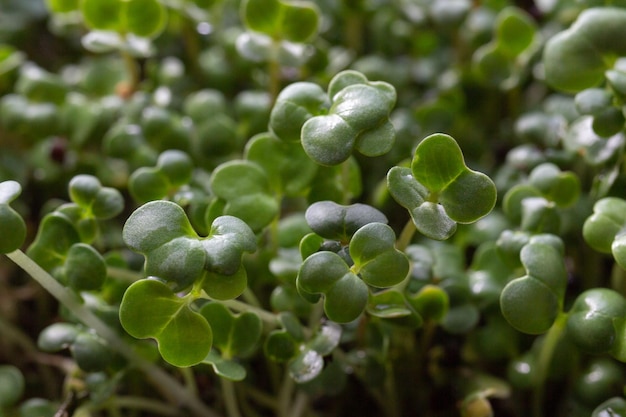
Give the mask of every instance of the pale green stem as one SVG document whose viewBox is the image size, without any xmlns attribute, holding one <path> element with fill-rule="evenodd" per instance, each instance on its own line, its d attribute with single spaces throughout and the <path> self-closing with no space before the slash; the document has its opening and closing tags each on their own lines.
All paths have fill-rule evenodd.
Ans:
<svg viewBox="0 0 626 417">
<path fill-rule="evenodd" d="M 242 301 L 234 300 L 212 300 L 218 302 L 238 312 L 252 312 L 258 315 L 261 320 L 272 328 L 276 327 L 278 324 L 278 316 L 261 308 L 255 307 Z M 212 299 L 208 296 L 204 298 Z"/>
<path fill-rule="evenodd" d="M 126 51 L 122 50 L 120 53 L 124 62 L 128 76 L 129 88 L 131 93 L 136 91 L 140 81 L 139 76 L 139 69 L 135 58 Z"/>
<path fill-rule="evenodd" d="M 107 275 L 113 278 L 121 281 L 128 282 L 129 284 L 144 278 L 143 274 L 139 272 L 121 268 L 111 267 L 107 267 Z"/>
<path fill-rule="evenodd" d="M 417 230 L 415 225 L 412 219 L 409 219 L 405 225 L 396 243 L 396 248 L 401 251 L 405 251 L 411 242 L 414 235 Z"/>
<path fill-rule="evenodd" d="M 343 204 L 349 204 L 352 197 L 349 191 L 350 187 L 350 158 L 341 164 L 341 181 L 342 189 L 344 197 L 343 200 Z"/>
<path fill-rule="evenodd" d="M 289 373 L 288 369 L 286 369 L 283 377 L 283 381 L 281 385 L 280 390 L 278 394 L 278 408 L 277 413 L 278 417 L 293 417 L 290 413 L 290 406 L 291 400 L 295 386 L 295 382 L 291 377 Z"/>
<path fill-rule="evenodd" d="M 296 397 L 293 403 L 292 409 L 290 413 L 290 417 L 300 417 L 304 415 L 308 408 L 309 402 L 309 397 L 303 392 L 299 391 L 296 395 Z"/>
<path fill-rule="evenodd" d="M 181 411 L 180 409 L 169 404 L 163 403 L 150 398 L 131 396 L 123 396 L 115 395 L 111 400 L 106 403 L 107 410 L 110 412 L 121 409 L 143 411 L 147 412 L 151 415 L 176 416 L 181 416 Z M 118 411 L 117 414 L 121 414 Z"/>
<path fill-rule="evenodd" d="M 81 303 L 77 296 L 57 281 L 47 272 L 20 250 L 17 250 L 5 255 L 37 281 L 43 288 L 85 325 L 90 328 L 107 341 L 108 345 L 115 351 L 127 359 L 131 364 L 144 372 L 152 384 L 165 396 L 182 405 L 186 405 L 195 416 L 202 417 L 218 417 L 219 415 L 209 408 L 187 390 L 173 377 L 155 364 L 148 361 L 139 355 L 113 330 L 90 310 Z"/>
<path fill-rule="evenodd" d="M 270 95 L 271 103 L 275 103 L 277 97 L 280 91 L 281 85 L 281 69 L 279 60 L 280 44 L 280 40 L 276 39 L 272 40 L 271 52 L 270 57 L 268 63 L 268 68 L 269 82 L 268 91 Z"/>
<path fill-rule="evenodd" d="M 533 402 L 533 417 L 543 417 L 543 408 L 545 389 L 545 383 L 552 358 L 566 325 L 568 316 L 566 313 L 560 312 L 553 324 L 545 336 L 541 346 L 537 362 L 537 367 L 538 371 L 536 377 Z"/>
<path fill-rule="evenodd" d="M 242 417 L 241 413 L 239 409 L 237 397 L 234 382 L 226 378 L 221 378 L 222 388 L 222 392 L 228 417 Z"/>
</svg>

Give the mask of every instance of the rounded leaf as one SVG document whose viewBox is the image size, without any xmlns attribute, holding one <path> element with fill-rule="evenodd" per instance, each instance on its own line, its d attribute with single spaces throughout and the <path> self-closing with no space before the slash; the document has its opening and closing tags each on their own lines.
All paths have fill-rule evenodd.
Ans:
<svg viewBox="0 0 626 417">
<path fill-rule="evenodd" d="M 2 365 L 0 368 L 0 408 L 9 407 L 17 403 L 24 393 L 25 383 L 24 377 L 20 370 L 14 366 L 10 365 Z"/>
<path fill-rule="evenodd" d="M 545 46 L 543 54 L 543 61 L 545 69 L 545 80 L 554 88 L 569 92 L 576 92 L 599 85 L 604 79 L 605 71 L 609 69 L 612 64 L 614 57 L 626 55 L 626 42 L 620 35 L 622 29 L 626 23 L 626 10 L 614 7 L 599 7 L 583 10 L 569 29 L 559 33 L 549 39 Z"/>
<path fill-rule="evenodd" d="M 86 25 L 92 29 L 119 31 L 122 27 L 122 17 L 124 6 L 124 2 L 120 0 L 81 0 L 80 7 Z"/>
<path fill-rule="evenodd" d="M 164 6 L 157 0 L 126 0 L 123 7 L 122 18 L 124 22 L 124 28 L 128 31 L 140 37 L 150 38 L 158 35 L 165 27 L 167 14 Z"/>
<path fill-rule="evenodd" d="M 595 288 L 581 293 L 576 299 L 569 313 L 567 324 L 567 334 L 576 345 L 583 351 L 595 354 L 610 352 L 614 349 L 616 344 L 623 345 L 617 340 L 623 338 L 623 327 L 619 332 L 615 325 L 617 320 L 622 320 L 626 312 L 626 300 L 616 291 L 606 288 Z M 622 357 L 623 353 L 619 352 Z"/>
<path fill-rule="evenodd" d="M 157 340 L 159 351 L 164 359 L 171 364 L 180 367 L 192 366 L 203 361 L 210 351 L 212 343 L 212 330 L 205 318 L 198 313 L 191 310 L 186 299 L 178 297 L 163 283 L 154 279 L 144 279 L 134 283 L 126 290 L 120 306 L 120 321 L 125 330 L 132 336 L 140 339 L 153 338 Z"/>
<path fill-rule="evenodd" d="M 89 290 L 96 290 L 100 288 L 104 282 L 107 276 L 107 268 L 103 257 L 92 246 L 82 243 L 78 243 L 71 246 L 66 259 L 64 266 L 67 283 L 70 287 L 78 291 Z"/>
<path fill-rule="evenodd" d="M 348 242 L 353 234 L 360 228 L 369 223 L 387 223 L 387 219 L 385 215 L 377 209 L 371 206 L 365 204 L 357 203 L 350 205 L 341 205 L 332 201 L 320 201 L 310 205 L 305 212 L 305 218 L 310 228 L 318 235 L 328 239 L 338 240 L 344 242 Z"/>
</svg>

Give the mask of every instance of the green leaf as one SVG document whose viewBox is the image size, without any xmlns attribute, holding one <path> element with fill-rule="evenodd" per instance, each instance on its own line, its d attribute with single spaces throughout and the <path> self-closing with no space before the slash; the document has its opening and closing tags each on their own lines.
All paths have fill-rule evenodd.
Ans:
<svg viewBox="0 0 626 417">
<path fill-rule="evenodd" d="M 305 217 L 309 226 L 315 233 L 324 238 L 346 242 L 348 242 L 357 230 L 369 223 L 387 223 L 387 219 L 385 215 L 377 209 L 371 206 L 359 203 L 346 206 L 338 204 L 332 201 L 320 201 L 310 205 L 305 212 Z"/>
<path fill-rule="evenodd" d="M 83 17 L 87 26 L 92 29 L 107 30 L 120 31 L 122 27 L 122 16 L 124 9 L 124 2 L 120 0 L 81 0 L 80 6 Z"/>
<path fill-rule="evenodd" d="M 31 245 L 27 248 L 27 255 L 49 272 L 54 273 L 54 269 L 62 265 L 71 246 L 81 241 L 79 234 L 72 222 L 64 215 L 56 211 L 46 215 L 41 222 L 35 239 Z"/>
<path fill-rule="evenodd" d="M 68 347 L 73 343 L 80 331 L 76 325 L 68 323 L 54 323 L 40 332 L 37 341 L 37 347 L 46 352 L 57 352 Z"/>
<path fill-rule="evenodd" d="M 288 196 L 302 195 L 309 187 L 317 172 L 317 166 L 305 153 L 300 143 L 283 141 L 270 134 L 259 134 L 249 140 L 245 149 L 245 158 L 260 165 L 267 174 L 273 189 Z"/>
<path fill-rule="evenodd" d="M 389 120 L 389 115 L 396 102 L 396 93 L 393 86 L 385 82 L 369 82 L 362 74 L 355 71 L 347 70 L 336 75 L 329 85 L 328 95 L 332 103 L 328 113 L 312 117 L 305 122 L 301 129 L 302 144 L 307 154 L 318 164 L 329 166 L 337 165 L 347 160 L 355 149 L 367 156 L 380 156 L 390 151 L 395 141 L 395 130 Z"/>
<path fill-rule="evenodd" d="M 567 281 L 567 275 L 561 252 L 550 245 L 540 242 L 531 242 L 523 247 L 520 254 L 521 261 L 526 271 L 526 275 L 511 281 L 504 287 L 500 297 L 500 306 L 504 317 L 512 326 L 522 332 L 530 334 L 538 334 L 543 333 L 549 329 L 560 312 L 562 307 Z"/>
<path fill-rule="evenodd" d="M 215 373 L 221 377 L 234 381 L 241 381 L 245 379 L 247 372 L 245 367 L 239 363 L 233 360 L 225 359 L 214 350 L 211 350 L 203 362 L 212 366 Z"/>
<path fill-rule="evenodd" d="M 626 361 L 626 347 L 623 341 L 625 333 L 623 317 L 626 313 L 626 300 L 616 291 L 606 288 L 594 288 L 579 294 L 569 312 L 567 323 L 567 335 L 574 343 L 578 347 L 585 352 L 596 354 L 609 352 L 622 361 Z"/>
<path fill-rule="evenodd" d="M 193 366 L 203 361 L 210 352 L 213 337 L 211 327 L 204 317 L 191 309 L 188 299 L 178 297 L 166 284 L 154 279 L 144 279 L 134 283 L 126 290 L 120 306 L 120 320 L 124 328 L 131 336 L 142 339 L 147 338 L 157 339 L 159 351 L 164 359 L 172 365 L 182 367 Z"/>
<path fill-rule="evenodd" d="M 46 4 L 51 11 L 55 13 L 65 13 L 74 11 L 78 10 L 79 6 L 80 0 L 46 0 Z"/>
<path fill-rule="evenodd" d="M 611 253 L 613 243 L 617 235 L 622 233 L 626 225 L 626 201 L 620 198 L 614 197 L 608 197 L 598 200 L 594 205 L 593 214 L 587 218 L 583 226 L 583 236 L 586 242 L 594 249 L 603 253 Z"/>
<path fill-rule="evenodd" d="M 613 397 L 598 405 L 593 411 L 591 417 L 626 417 L 626 399 L 619 397 Z"/>
<path fill-rule="evenodd" d="M 2 230 L 2 239 L 0 239 L 0 253 L 10 253 L 21 247 L 26 237 L 26 225 L 23 218 L 8 204 L 18 197 L 21 192 L 21 187 L 19 183 L 15 181 L 5 181 L 0 183 L 0 230 Z"/>
<path fill-rule="evenodd" d="M 92 246 L 82 243 L 78 243 L 71 246 L 68 252 L 64 267 L 67 284 L 72 288 L 79 291 L 88 290 L 97 290 L 102 286 L 107 276 L 107 268 L 103 257 Z"/>
<path fill-rule="evenodd" d="M 350 241 L 350 254 L 355 264 L 353 270 L 357 271 L 361 278 L 369 285 L 380 288 L 385 288 L 393 286 L 403 281 L 408 274 L 410 265 L 408 259 L 405 254 L 395 248 L 396 237 L 392 228 L 382 223 L 369 223 L 358 229 Z"/>
<path fill-rule="evenodd" d="M 270 113 L 269 130 L 282 140 L 290 142 L 299 142 L 301 138 L 301 129 L 305 122 L 312 117 L 326 112 L 330 105 L 329 99 L 326 94 L 320 86 L 311 82 L 297 82 L 287 86 L 280 92 Z"/>
<path fill-rule="evenodd" d="M 209 323 L 213 331 L 213 346 L 219 349 L 222 357 L 226 359 L 231 359 L 237 356 L 246 356 L 253 352 L 257 346 L 261 337 L 262 331 L 262 323 L 259 317 L 255 314 L 251 312 L 245 312 L 238 314 L 234 314 L 226 307 L 222 304 L 217 302 L 211 302 L 204 305 L 200 310 L 200 314 L 204 316 Z"/>
<path fill-rule="evenodd" d="M 355 320 L 363 311 L 367 303 L 369 292 L 367 286 L 359 277 L 352 273 L 342 258 L 338 254 L 323 251 L 313 254 L 304 261 L 301 267 L 296 281 L 299 292 L 306 294 L 324 294 L 324 309 L 329 319 L 339 323 L 345 323 Z"/>
<path fill-rule="evenodd" d="M 210 182 L 213 193 L 218 197 L 226 201 L 223 214 L 238 217 L 244 221 L 255 231 L 260 231 L 272 221 L 278 213 L 279 209 L 277 201 L 271 193 L 268 176 L 262 168 L 254 162 L 242 160 L 233 160 L 220 165 L 212 172 Z"/>
<path fill-rule="evenodd" d="M 291 41 L 292 42 L 306 42 L 316 35 L 319 23 L 319 11 L 314 3 L 307 1 L 303 1 L 291 3 L 285 2 L 278 0 L 244 0 L 241 5 L 242 16 L 245 24 L 250 29 L 264 33 L 275 39 Z"/>
<path fill-rule="evenodd" d="M 166 201 L 154 201 L 145 204 L 134 211 L 126 221 L 123 230 L 123 240 L 133 250 L 146 256 L 145 270 L 148 275 L 154 275 L 176 283 L 180 289 L 190 286 L 203 272 L 206 261 L 206 253 L 182 208 L 174 203 Z"/>
<path fill-rule="evenodd" d="M 131 194 L 136 201 L 143 202 L 166 198 L 175 189 L 190 182 L 193 171 L 193 163 L 190 158 L 185 152 L 178 150 L 167 150 L 160 154 L 155 167 L 149 167 L 143 166 L 137 170 L 130 176 L 128 186 Z"/>
<path fill-rule="evenodd" d="M 510 7 L 502 10 L 498 15 L 496 26 L 496 33 L 497 45 L 510 56 L 515 56 L 519 55 L 533 45 L 537 31 L 536 25 L 530 16 L 521 9 L 514 7 Z"/>
<path fill-rule="evenodd" d="M 264 354 L 270 359 L 277 362 L 286 362 L 295 356 L 298 351 L 299 344 L 288 331 L 280 329 L 282 330 L 274 330 L 266 337 L 264 345 Z"/>
<path fill-rule="evenodd" d="M 100 182 L 96 177 L 89 175 L 82 174 L 73 177 L 69 184 L 69 193 L 71 200 L 85 210 L 87 217 L 91 216 L 101 219 L 108 219 L 117 216 L 124 209 L 124 201 L 120 192 L 113 188 L 109 187 L 103 187 Z"/>
<path fill-rule="evenodd" d="M 423 287 L 415 294 L 409 297 L 409 302 L 417 312 L 420 315 L 426 320 L 431 320 L 437 322 L 441 322 L 448 312 L 450 307 L 449 304 L 449 297 L 445 291 L 437 286 L 428 284 Z"/>
<path fill-rule="evenodd" d="M 256 237 L 247 225 L 240 219 L 230 216 L 219 216 L 213 221 L 207 238 L 200 238 L 193 229 L 183 209 L 175 203 L 167 201 L 156 201 L 147 203 L 135 210 L 127 220 L 123 230 L 123 239 L 131 249 L 146 256 L 145 270 L 148 275 L 154 275 L 176 284 L 177 288 L 184 289 L 197 280 L 203 278 L 210 291 L 221 298 L 231 294 L 239 295 L 245 286 L 246 278 L 245 270 L 241 266 L 242 252 L 253 252 L 256 248 Z"/>
<path fill-rule="evenodd" d="M 575 22 L 568 29 L 557 34 L 548 40 L 545 46 L 543 54 L 543 61 L 545 69 L 545 78 L 548 84 L 556 89 L 569 92 L 577 92 L 589 88 L 598 86 L 605 79 L 605 71 L 612 67 L 615 57 L 626 55 L 626 43 L 620 35 L 622 29 L 626 23 L 626 10 L 614 7 L 601 7 L 585 9 L 579 14 Z"/>
<path fill-rule="evenodd" d="M 442 134 L 433 134 L 422 140 L 416 149 L 411 168 L 392 167 L 387 174 L 387 186 L 392 196 L 399 204 L 408 209 L 418 230 L 428 237 L 438 240 L 448 239 L 456 230 L 457 223 L 472 223 L 488 214 L 496 204 L 496 190 L 494 182 L 483 173 L 471 170 L 466 166 L 460 147 L 452 137 Z"/>
<path fill-rule="evenodd" d="M 166 24 L 167 13 L 165 7 L 157 0 L 125 0 L 123 4 L 123 10 L 121 16 L 123 23 L 123 27 L 130 32 L 140 37 L 150 38 L 155 37 L 162 32 Z"/>
<path fill-rule="evenodd" d="M 23 374 L 17 367 L 10 365 L 2 365 L 0 368 L 0 407 L 10 407 L 17 403 L 24 393 L 25 385 L 25 380 Z"/>
</svg>

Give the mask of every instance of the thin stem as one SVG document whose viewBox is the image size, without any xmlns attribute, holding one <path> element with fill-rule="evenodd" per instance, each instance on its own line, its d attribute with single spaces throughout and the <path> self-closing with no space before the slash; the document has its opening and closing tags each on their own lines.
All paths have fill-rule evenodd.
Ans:
<svg viewBox="0 0 626 417">
<path fill-rule="evenodd" d="M 228 417 L 242 417 L 241 413 L 238 406 L 238 402 L 234 382 L 226 378 L 221 378 L 222 388 L 222 392 Z"/>
<path fill-rule="evenodd" d="M 246 303 L 234 299 L 232 300 L 213 300 L 219 302 L 228 307 L 238 312 L 252 312 L 256 314 L 260 317 L 262 321 L 273 328 L 278 325 L 278 316 L 261 308 L 256 307 Z M 206 298 L 211 298 L 207 296 Z"/>
<path fill-rule="evenodd" d="M 128 89 L 127 93 L 129 96 L 136 91 L 139 84 L 140 78 L 139 69 L 136 61 L 133 56 L 126 51 L 122 50 L 120 53 L 124 62 L 128 76 Z"/>
<path fill-rule="evenodd" d="M 106 340 L 111 348 L 124 357 L 132 364 L 144 372 L 150 381 L 163 395 L 180 404 L 186 405 L 194 415 L 201 417 L 218 417 L 219 415 L 209 408 L 182 386 L 176 379 L 159 367 L 140 356 L 113 330 L 90 310 L 81 303 L 77 296 L 58 282 L 47 272 L 20 250 L 17 250 L 5 255 L 14 262 L 34 279 L 50 294 L 84 324 L 89 327 Z"/>
<path fill-rule="evenodd" d="M 281 385 L 280 390 L 278 394 L 278 408 L 277 413 L 278 417 L 291 417 L 289 404 L 290 404 L 293 393 L 295 386 L 294 380 L 291 377 L 287 369 L 286 369 L 284 374 L 283 381 Z"/>
<path fill-rule="evenodd" d="M 351 195 L 349 191 L 350 189 L 350 166 L 352 160 L 348 159 L 341 164 L 341 182 L 343 193 L 344 198 L 343 204 L 350 204 Z"/>
<path fill-rule="evenodd" d="M 148 398 L 131 396 L 115 396 L 113 399 L 113 404 L 116 408 L 120 408 L 145 411 L 153 414 L 167 416 L 176 416 L 180 415 L 180 410 L 176 407 L 160 402 Z"/>
<path fill-rule="evenodd" d="M 107 267 L 107 275 L 112 278 L 129 283 L 132 283 L 141 279 L 144 277 L 140 272 L 130 270 L 121 268 L 111 267 Z"/>
<path fill-rule="evenodd" d="M 396 248 L 401 251 L 405 250 L 411 242 L 414 235 L 417 230 L 415 225 L 412 219 L 409 219 L 405 225 L 396 243 Z"/>
<path fill-rule="evenodd" d="M 555 321 L 545 336 L 539 353 L 537 365 L 537 373 L 533 399 L 533 417 L 543 417 L 543 409 L 545 389 L 545 383 L 552 358 L 566 325 L 568 314 L 561 312 L 557 317 Z"/>
<path fill-rule="evenodd" d="M 271 52 L 270 57 L 268 63 L 268 68 L 269 82 L 268 91 L 270 95 L 271 103 L 274 103 L 280 91 L 281 85 L 281 69 L 279 60 L 280 46 L 280 40 L 274 39 L 272 41 Z"/>
</svg>

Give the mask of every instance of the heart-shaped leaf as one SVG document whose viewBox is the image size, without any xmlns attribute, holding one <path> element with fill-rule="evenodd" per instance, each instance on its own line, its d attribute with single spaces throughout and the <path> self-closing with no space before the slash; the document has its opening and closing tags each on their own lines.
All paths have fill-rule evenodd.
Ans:
<svg viewBox="0 0 626 417">
<path fill-rule="evenodd" d="M 201 239 L 193 229 L 183 209 L 175 203 L 167 201 L 154 201 L 139 207 L 127 220 L 123 230 L 124 241 L 132 249 L 145 255 L 146 259 L 145 269 L 147 274 L 156 276 L 176 284 L 177 288 L 184 289 L 200 278 L 214 279 L 218 276 L 226 276 L 216 292 L 223 295 L 230 294 L 229 288 L 235 287 L 236 296 L 243 290 L 241 283 L 243 277 L 245 289 L 245 271 L 241 266 L 241 258 L 244 252 L 256 251 L 256 238 L 247 225 L 239 219 L 231 216 L 221 216 L 215 219 L 206 238 Z"/>
<path fill-rule="evenodd" d="M 44 216 L 34 241 L 28 248 L 27 255 L 40 265 L 41 267 L 55 275 L 55 269 L 62 265 L 71 246 L 81 241 L 79 234 L 72 222 L 64 215 L 57 211 L 55 211 Z"/>
<path fill-rule="evenodd" d="M 225 359 L 231 359 L 238 356 L 247 356 L 256 348 L 261 336 L 262 330 L 262 323 L 259 317 L 255 314 L 251 312 L 246 312 L 235 315 L 226 307 L 222 304 L 217 302 L 211 302 L 206 304 L 200 309 L 200 313 L 209 323 L 213 332 L 213 346 L 219 349 L 221 356 Z"/>
<path fill-rule="evenodd" d="M 394 87 L 386 82 L 370 82 L 360 73 L 348 70 L 337 74 L 330 83 L 328 95 L 332 104 L 327 114 L 312 117 L 305 122 L 301 130 L 302 145 L 307 154 L 318 164 L 330 166 L 337 165 L 347 160 L 355 149 L 367 156 L 378 156 L 389 152 L 395 142 L 395 130 L 389 120 L 389 115 L 395 104 L 396 94 Z"/>
<path fill-rule="evenodd" d="M 308 257 L 302 264 L 296 281 L 298 290 L 306 298 L 306 294 L 324 294 L 324 309 L 329 319 L 339 323 L 354 321 L 363 311 L 367 303 L 369 291 L 366 284 L 356 275 L 352 273 L 343 259 L 333 252 L 318 252 Z"/>
<path fill-rule="evenodd" d="M 611 253 L 617 262 L 622 268 L 626 269 L 626 201 L 620 198 L 614 197 L 606 197 L 596 202 L 593 209 L 594 213 L 586 220 L 583 226 L 583 236 L 586 242 L 594 249 L 603 253 Z"/>
<path fill-rule="evenodd" d="M 611 68 L 614 58 L 626 55 L 626 43 L 619 34 L 626 23 L 626 10 L 615 7 L 600 7 L 583 10 L 579 15 L 576 20 L 568 29 L 557 34 L 549 39 L 544 48 L 543 57 L 546 81 L 553 87 L 562 91 L 577 92 L 592 87 L 598 86 L 605 78 L 605 71 Z"/>
<path fill-rule="evenodd" d="M 623 296 L 613 290 L 606 288 L 594 288 L 581 293 L 576 299 L 569 313 L 567 321 L 567 334 L 580 349 L 593 354 L 610 353 L 622 361 L 626 361 L 626 345 L 623 341 L 626 334 L 624 317 L 626 313 L 626 301 Z"/>
<path fill-rule="evenodd" d="M 305 153 L 300 143 L 283 141 L 270 134 L 259 134 L 249 140 L 245 149 L 245 158 L 260 165 L 267 174 L 273 189 L 288 196 L 302 195 L 307 190 L 314 178 L 317 171 L 317 166 Z"/>
<path fill-rule="evenodd" d="M 504 317 L 512 326 L 522 332 L 532 334 L 539 334 L 549 330 L 557 316 L 561 312 L 567 281 L 567 276 L 562 253 L 553 246 L 542 242 L 532 242 L 523 247 L 520 254 L 522 264 L 526 270 L 526 275 L 509 282 L 502 291 L 500 298 L 500 306 Z M 528 300 L 533 300 L 531 304 Z"/>
<path fill-rule="evenodd" d="M 385 215 L 377 209 L 371 206 L 359 203 L 346 206 L 330 201 L 320 201 L 310 205 L 305 212 L 305 217 L 309 226 L 315 233 L 324 238 L 331 239 L 347 243 L 355 232 L 368 223 L 387 223 L 387 219 Z"/>
<path fill-rule="evenodd" d="M 164 283 L 155 279 L 144 279 L 134 283 L 126 290 L 120 306 L 120 320 L 124 328 L 131 336 L 142 339 L 147 338 L 157 339 L 159 351 L 164 359 L 171 364 L 180 367 L 192 366 L 203 361 L 210 352 L 213 337 L 210 325 L 202 315 L 192 310 L 189 304 L 189 299 L 179 297 Z"/>
<path fill-rule="evenodd" d="M 433 134 L 424 139 L 417 147 L 410 169 L 402 167 L 392 167 L 387 174 L 387 186 L 392 197 L 402 206 L 408 209 L 418 230 L 428 237 L 438 240 L 448 239 L 456 231 L 457 223 L 472 223 L 488 214 L 496 204 L 496 189 L 493 181 L 483 173 L 471 170 L 465 164 L 461 149 L 452 137 L 442 134 Z"/>
<path fill-rule="evenodd" d="M 252 30 L 264 33 L 274 39 L 286 40 L 293 42 L 306 42 L 312 38 L 317 33 L 319 22 L 319 12 L 316 6 L 313 2 L 306 1 L 294 2 L 284 2 L 280 0 L 244 0 L 241 5 L 241 9 L 243 20 L 246 26 Z"/>
<path fill-rule="evenodd" d="M 64 266 L 65 277 L 68 285 L 78 291 L 87 290 L 96 290 L 100 288 L 104 282 L 107 276 L 107 268 L 103 257 L 92 246 L 82 243 L 78 243 L 71 246 L 67 254 Z"/>
<path fill-rule="evenodd" d="M 85 217 L 94 217 L 100 219 L 108 219 L 117 216 L 124 209 L 124 201 L 120 192 L 113 188 L 109 187 L 103 187 L 100 182 L 96 177 L 89 175 L 82 174 L 73 177 L 69 184 L 69 194 L 72 201 L 82 208 L 85 212 Z"/>
<path fill-rule="evenodd" d="M 148 201 L 166 198 L 170 193 L 178 187 L 188 183 L 191 179 L 193 170 L 193 164 L 190 157 L 184 152 L 177 150 L 167 150 L 159 155 L 156 167 L 142 167 L 137 170 L 130 176 L 128 185 L 129 191 L 135 200 L 143 203 Z"/>
<path fill-rule="evenodd" d="M 326 93 L 319 85 L 309 82 L 297 82 L 285 87 L 278 95 L 270 113 L 269 128 L 279 139 L 290 142 L 299 142 L 301 139 L 301 129 L 305 122 L 312 117 L 325 113 L 330 106 L 330 102 Z"/>
<path fill-rule="evenodd" d="M 354 262 L 353 270 L 369 285 L 380 288 L 386 288 L 401 283 L 409 273 L 409 261 L 405 254 L 395 248 L 396 237 L 394 231 L 384 223 L 369 223 L 357 230 L 350 242 L 349 248 L 351 257 Z"/>
<path fill-rule="evenodd" d="M 255 231 L 259 231 L 270 223 L 276 216 L 279 210 L 278 203 L 271 192 L 269 180 L 267 175 L 261 166 L 251 161 L 239 160 L 233 160 L 220 165 L 212 172 L 210 180 L 211 188 L 215 195 L 226 202 L 222 214 L 238 217 L 244 221 Z"/>
</svg>

